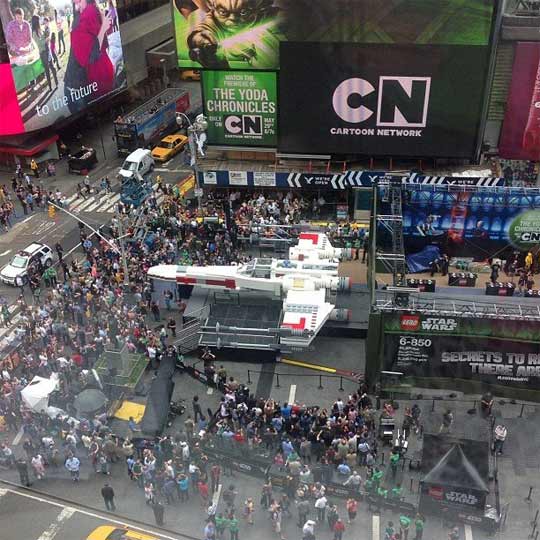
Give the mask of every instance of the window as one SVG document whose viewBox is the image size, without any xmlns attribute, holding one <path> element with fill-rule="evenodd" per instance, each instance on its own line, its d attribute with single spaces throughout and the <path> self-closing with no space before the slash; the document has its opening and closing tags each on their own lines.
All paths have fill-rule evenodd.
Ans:
<svg viewBox="0 0 540 540">
<path fill-rule="evenodd" d="M 28 262 L 28 258 L 26 257 L 21 256 L 17 255 L 13 259 L 10 265 L 16 268 L 25 268 Z"/>
</svg>

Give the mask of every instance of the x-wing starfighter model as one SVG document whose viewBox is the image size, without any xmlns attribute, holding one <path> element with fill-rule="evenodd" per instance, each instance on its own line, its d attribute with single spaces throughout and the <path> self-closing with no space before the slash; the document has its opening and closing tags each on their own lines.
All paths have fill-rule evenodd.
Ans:
<svg viewBox="0 0 540 540">
<path fill-rule="evenodd" d="M 298 246 L 290 248 L 291 259 L 256 258 L 247 263 L 234 266 L 190 266 L 160 265 L 152 267 L 148 270 L 148 276 L 153 279 L 160 280 L 209 289 L 229 291 L 250 291 L 257 292 L 281 299 L 283 303 L 280 326 L 280 340 L 282 344 L 300 347 L 308 347 L 327 320 L 349 320 L 351 311 L 344 309 L 337 309 L 334 303 L 327 301 L 327 297 L 334 298 L 337 292 L 346 292 L 350 290 L 350 278 L 338 276 L 338 258 L 351 256 L 347 251 L 332 247 L 325 234 L 319 233 L 301 233 Z"/>
</svg>

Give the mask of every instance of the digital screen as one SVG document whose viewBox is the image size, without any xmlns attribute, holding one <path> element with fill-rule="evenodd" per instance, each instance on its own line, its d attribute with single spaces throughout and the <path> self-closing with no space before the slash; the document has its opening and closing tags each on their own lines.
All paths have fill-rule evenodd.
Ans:
<svg viewBox="0 0 540 540">
<path fill-rule="evenodd" d="M 210 144 L 244 145 L 251 146 L 275 146 L 277 142 L 277 101 L 276 74 L 272 72 L 238 71 L 206 71 L 202 73 L 204 108 L 208 123 L 207 137 Z"/>
<path fill-rule="evenodd" d="M 509 97 L 506 106 L 506 110 L 499 148 L 500 157 L 519 160 L 531 160 L 536 161 L 540 160 L 540 43 L 532 42 L 520 42 L 516 46 Z"/>
<path fill-rule="evenodd" d="M 280 69 L 279 46 L 282 41 L 310 42 L 462 45 L 488 46 L 490 38 L 493 10 L 496 2 L 489 0 L 381 0 L 250 0 L 173 0 L 173 15 L 177 47 L 178 65 L 183 68 L 234 69 Z"/>
<path fill-rule="evenodd" d="M 5 133 L 37 130 L 85 109 L 89 104 L 124 88 L 127 82 L 125 74 L 122 48 L 115 0 L 96 2 L 92 0 L 49 0 L 45 2 L 29 2 L 23 3 L 18 0 L 0 0 L 0 14 L 11 67 L 11 84 L 17 99 L 19 110 L 19 120 L 4 128 Z M 9 81 L 1 81 L 9 86 Z"/>
<path fill-rule="evenodd" d="M 408 156 L 474 157 L 481 114 L 489 48 L 468 45 L 404 45 L 324 43 L 288 43 L 281 43 L 280 98 L 280 134 L 278 148 L 283 153 L 320 153 Z"/>
</svg>

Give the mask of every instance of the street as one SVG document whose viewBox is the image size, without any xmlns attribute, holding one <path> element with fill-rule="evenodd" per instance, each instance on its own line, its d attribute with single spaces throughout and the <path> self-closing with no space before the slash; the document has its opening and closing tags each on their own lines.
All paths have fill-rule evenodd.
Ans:
<svg viewBox="0 0 540 540">
<path fill-rule="evenodd" d="M 54 218 L 50 218 L 46 209 L 37 209 L 25 216 L 18 202 L 15 202 L 17 216 L 13 221 L 13 227 L 8 231 L 0 234 L 0 268 L 7 264 L 16 253 L 34 242 L 44 243 L 53 248 L 58 241 L 64 249 L 64 256 L 68 262 L 73 258 L 82 259 L 83 252 L 80 246 L 78 224 L 74 218 L 58 210 Z M 107 194 L 100 191 L 84 198 L 77 197 L 76 186 L 84 178 L 67 172 L 67 162 L 64 160 L 57 163 L 57 173 L 55 177 L 43 179 L 44 187 L 50 191 L 59 190 L 68 197 L 68 210 L 95 229 L 108 224 L 113 216 L 120 198 L 120 185 L 117 175 L 123 160 L 109 152 L 109 159 L 101 162 L 90 172 L 89 176 L 92 184 L 99 188 L 99 180 L 107 175 L 112 185 L 112 193 Z M 175 156 L 166 163 L 158 164 L 152 176 L 154 180 L 159 173 L 165 183 L 174 184 L 191 174 L 191 169 L 184 164 L 184 153 Z M 0 296 L 6 299 L 9 306 L 15 302 L 20 293 L 19 288 L 0 283 Z M 12 175 L 0 172 L 0 177 L 4 184 L 8 185 Z M 163 199 L 163 194 L 157 196 L 158 205 Z M 29 290 L 25 294 L 30 296 Z"/>
</svg>

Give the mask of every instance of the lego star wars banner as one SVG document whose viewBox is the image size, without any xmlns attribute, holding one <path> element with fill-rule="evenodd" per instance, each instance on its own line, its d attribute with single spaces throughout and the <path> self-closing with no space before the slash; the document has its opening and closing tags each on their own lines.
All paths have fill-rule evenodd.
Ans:
<svg viewBox="0 0 540 540">
<path fill-rule="evenodd" d="M 8 92 L 0 94 L 0 102 L 10 99 L 10 116 L 4 119 L 0 132 L 12 134 L 40 129 L 82 111 L 90 104 L 125 88 L 127 84 L 124 68 L 123 54 L 115 0 L 50 0 L 41 2 L 36 0 L 0 0 L 0 16 L 11 67 L 11 77 L 2 75 L 2 86 Z M 13 93 L 18 101 L 18 114 L 13 108 Z"/>
<path fill-rule="evenodd" d="M 280 100 L 280 134 L 278 148 L 283 153 L 320 153 L 408 156 L 430 156 L 472 158 L 476 150 L 489 48 L 463 45 L 402 45 L 398 47 L 382 44 L 281 43 Z"/>
<path fill-rule="evenodd" d="M 529 321 L 519 321 L 491 319 L 479 319 L 443 316 L 428 316 L 417 314 L 384 314 L 384 351 L 383 370 L 402 373 L 405 378 L 428 379 L 447 378 L 455 380 L 469 380 L 496 385 L 540 389 L 540 323 Z"/>
<path fill-rule="evenodd" d="M 512 75 L 510 93 L 506 106 L 504 122 L 499 147 L 499 153 L 501 157 L 511 159 L 540 161 L 540 43 L 534 42 L 519 42 L 516 46 Z"/>
<path fill-rule="evenodd" d="M 277 99 L 276 76 L 275 72 L 225 71 L 208 71 L 204 70 L 202 74 L 204 111 L 208 121 L 208 143 L 213 144 L 247 146 L 265 146 L 274 147 L 277 143 Z"/>
<path fill-rule="evenodd" d="M 179 68 L 202 67 L 210 69 L 279 69 L 280 43 L 286 41 L 309 42 L 412 44 L 470 45 L 487 46 L 489 42 L 493 15 L 497 2 L 491 0 L 395 0 L 262 0 L 172 0 Z"/>
</svg>

